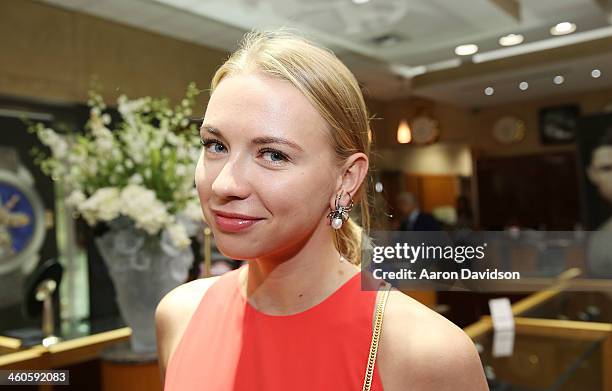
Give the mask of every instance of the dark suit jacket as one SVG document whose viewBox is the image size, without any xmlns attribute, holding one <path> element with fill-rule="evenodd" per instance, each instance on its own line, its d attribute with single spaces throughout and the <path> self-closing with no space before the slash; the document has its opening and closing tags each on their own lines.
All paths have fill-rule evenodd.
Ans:
<svg viewBox="0 0 612 391">
<path fill-rule="evenodd" d="M 401 222 L 400 226 L 400 230 L 405 231 L 437 231 L 441 230 L 440 222 L 431 215 L 427 213 L 419 212 L 413 224 L 410 224 L 410 220 L 408 216 Z"/>
</svg>

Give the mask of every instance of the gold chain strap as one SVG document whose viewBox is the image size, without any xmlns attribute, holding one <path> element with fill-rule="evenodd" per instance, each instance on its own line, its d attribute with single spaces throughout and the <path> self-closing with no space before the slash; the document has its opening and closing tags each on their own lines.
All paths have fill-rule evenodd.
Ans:
<svg viewBox="0 0 612 391">
<path fill-rule="evenodd" d="M 375 319 L 367 367 L 362 391 L 370 391 L 376 359 L 378 349 L 378 345 L 382 327 L 384 312 L 391 285 L 387 283 L 377 303 Z"/>
</svg>

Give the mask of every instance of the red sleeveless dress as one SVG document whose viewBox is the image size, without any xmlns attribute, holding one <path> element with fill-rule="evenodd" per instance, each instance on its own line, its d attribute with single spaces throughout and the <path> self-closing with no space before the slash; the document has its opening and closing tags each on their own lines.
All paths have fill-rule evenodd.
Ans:
<svg viewBox="0 0 612 391">
<path fill-rule="evenodd" d="M 376 291 L 362 291 L 359 272 L 322 302 L 303 312 L 286 316 L 267 315 L 258 311 L 246 301 L 239 290 L 238 269 L 222 276 L 208 289 L 193 315 L 179 343 L 170 358 L 165 379 L 164 391 L 187 391 L 194 390 L 217 391 L 235 390 L 244 391 L 344 391 L 358 391 L 362 389 L 371 340 Z M 376 365 L 371 390 L 376 391 L 383 390 Z"/>
</svg>

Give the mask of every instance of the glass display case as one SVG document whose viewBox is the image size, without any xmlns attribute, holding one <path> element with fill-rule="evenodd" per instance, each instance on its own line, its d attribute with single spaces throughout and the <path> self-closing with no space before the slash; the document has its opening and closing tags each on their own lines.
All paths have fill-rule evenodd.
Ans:
<svg viewBox="0 0 612 391">
<path fill-rule="evenodd" d="M 522 313 L 520 317 L 530 318 L 551 319 L 606 323 L 612 323 L 612 292 L 602 292 L 568 291 L 564 290 L 538 305 Z"/>
<path fill-rule="evenodd" d="M 125 326 L 121 319 L 114 318 L 101 321 L 91 322 L 87 321 L 74 324 L 64 323 L 56 335 L 61 338 L 60 341 L 50 346 L 42 346 L 40 334 L 30 336 L 24 335 L 15 335 L 3 333 L 0 337 L 0 369 L 44 369 L 55 368 L 98 358 L 101 351 L 109 345 L 128 340 L 131 334 L 131 329 Z"/>
<path fill-rule="evenodd" d="M 588 281 L 576 279 L 556 284 L 545 290 L 535 293 L 512 305 L 514 320 L 513 347 L 510 354 L 504 357 L 494 355 L 494 340 L 496 336 L 491 319 L 488 315 L 464 330 L 472 338 L 480 354 L 491 391 L 542 390 L 612 391 L 612 284 L 608 281 Z"/>
<path fill-rule="evenodd" d="M 491 391 L 530 390 L 602 390 L 603 373 L 602 358 L 602 353 L 604 338 L 593 340 L 582 340 L 553 336 L 531 335 L 518 331 L 515 337 L 512 356 L 504 357 L 496 357 L 492 354 L 493 338 L 493 332 L 487 333 L 475 339 L 476 346 L 479 351 L 489 385 Z"/>
</svg>

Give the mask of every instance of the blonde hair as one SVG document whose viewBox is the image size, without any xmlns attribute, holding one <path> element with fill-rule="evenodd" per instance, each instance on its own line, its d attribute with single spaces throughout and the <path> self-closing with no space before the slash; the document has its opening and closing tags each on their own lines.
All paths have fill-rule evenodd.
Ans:
<svg viewBox="0 0 612 391">
<path fill-rule="evenodd" d="M 330 135 L 334 145 L 338 164 L 341 164 L 354 153 L 361 152 L 370 157 L 370 120 L 360 87 L 354 76 L 344 64 L 329 50 L 319 46 L 286 29 L 271 31 L 246 33 L 239 47 L 216 72 L 211 82 L 211 94 L 223 79 L 232 75 L 252 71 L 258 71 L 270 76 L 291 82 L 297 89 L 301 91 L 330 126 Z M 356 194 L 351 194 L 361 213 L 360 220 L 361 226 L 350 219 L 336 232 L 334 243 L 338 251 L 346 258 L 357 265 L 361 262 L 361 243 L 362 231 L 370 232 L 369 196 L 370 178 L 367 174 Z"/>
</svg>

